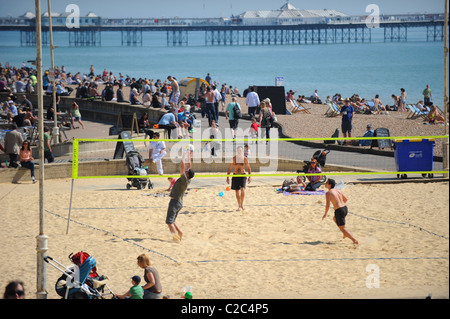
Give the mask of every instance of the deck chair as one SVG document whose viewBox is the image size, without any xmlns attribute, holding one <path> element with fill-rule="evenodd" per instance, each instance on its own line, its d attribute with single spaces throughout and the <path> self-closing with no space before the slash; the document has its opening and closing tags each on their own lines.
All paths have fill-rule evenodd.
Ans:
<svg viewBox="0 0 450 319">
<path fill-rule="evenodd" d="M 291 99 L 290 101 L 291 107 L 291 113 L 303 112 L 306 113 L 311 114 L 309 110 L 309 107 L 308 109 L 304 107 L 303 106 L 298 104 L 295 100 Z"/>
<path fill-rule="evenodd" d="M 422 119 L 426 119 L 428 115 L 429 112 L 425 112 L 420 110 L 416 105 L 414 105 L 412 106 L 416 109 L 416 113 L 417 117 L 421 117 Z"/>
<path fill-rule="evenodd" d="M 428 112 L 424 112 L 419 109 L 416 105 L 412 104 L 409 105 L 411 113 L 412 114 L 408 114 L 407 118 L 414 119 L 418 117 L 420 117 L 423 119 L 425 119 L 427 116 Z"/>
<path fill-rule="evenodd" d="M 340 114 L 339 108 L 332 102 L 327 102 L 327 104 L 329 108 L 325 113 L 326 116 L 334 117 Z"/>
<path fill-rule="evenodd" d="M 406 104 L 405 106 L 408 111 L 407 117 L 405 118 L 409 119 L 413 118 L 414 114 L 415 114 L 415 110 L 413 108 L 411 104 Z"/>
</svg>

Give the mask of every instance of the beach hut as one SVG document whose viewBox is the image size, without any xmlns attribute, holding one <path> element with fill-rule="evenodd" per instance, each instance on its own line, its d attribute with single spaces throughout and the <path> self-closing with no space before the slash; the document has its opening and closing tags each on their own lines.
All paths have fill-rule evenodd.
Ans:
<svg viewBox="0 0 450 319">
<path fill-rule="evenodd" d="M 189 97 L 189 94 L 191 94 L 197 99 L 198 90 L 202 83 L 206 83 L 204 84 L 209 85 L 204 79 L 192 77 L 186 77 L 188 78 L 184 78 L 179 82 L 180 94 L 180 98 L 182 98 L 185 96 Z"/>
</svg>

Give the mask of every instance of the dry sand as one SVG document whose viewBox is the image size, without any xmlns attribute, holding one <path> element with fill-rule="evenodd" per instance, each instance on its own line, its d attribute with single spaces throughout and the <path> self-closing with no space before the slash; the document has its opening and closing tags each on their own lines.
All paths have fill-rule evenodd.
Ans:
<svg viewBox="0 0 450 319">
<path fill-rule="evenodd" d="M 183 286 L 193 286 L 193 298 L 423 298 L 430 294 L 437 298 L 449 298 L 449 242 L 449 183 L 412 183 L 373 185 L 349 184 L 342 190 L 349 197 L 347 227 L 360 242 L 357 247 L 348 239 L 342 239 L 342 235 L 332 220 L 333 212 L 322 222 L 325 204 L 324 195 L 300 196 L 284 196 L 268 183 L 253 182 L 247 190 L 246 212 L 236 212 L 237 205 L 232 191 L 226 191 L 226 181 L 207 178 L 193 179 L 178 220 L 185 234 L 182 243 L 173 242 L 164 222 L 169 197 L 155 197 L 154 193 L 163 193 L 168 184 L 166 179 L 155 178 L 156 190 L 125 190 L 126 180 L 119 179 L 76 180 L 73 200 L 72 219 L 68 236 L 66 231 L 71 181 L 67 179 L 45 181 L 45 232 L 49 237 L 47 254 L 66 265 L 70 264 L 67 257 L 71 252 L 86 251 L 96 259 L 98 272 L 109 277 L 109 286 L 116 293 L 125 293 L 130 285 L 130 276 L 144 274 L 136 264 L 136 256 L 145 252 L 160 272 L 164 294 L 177 299 L 183 296 Z M 39 231 L 38 185 L 25 182 L 20 184 L 0 184 L 0 197 L 2 204 L 0 287 L 4 288 L 10 280 L 19 279 L 24 281 L 28 299 L 35 298 L 36 286 L 36 237 Z M 60 298 L 55 292 L 54 285 L 61 272 L 48 265 L 48 299 Z M 379 271 L 379 288 L 367 288 L 367 279 L 372 272 L 375 266 Z M 217 196 L 220 191 L 225 192 L 223 197 Z"/>
</svg>

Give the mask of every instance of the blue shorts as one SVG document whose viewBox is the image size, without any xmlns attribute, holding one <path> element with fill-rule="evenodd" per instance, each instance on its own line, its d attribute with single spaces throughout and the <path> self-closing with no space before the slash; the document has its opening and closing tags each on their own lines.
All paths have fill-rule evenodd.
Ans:
<svg viewBox="0 0 450 319">
<path fill-rule="evenodd" d="M 342 125 L 341 126 L 342 130 L 342 134 L 343 132 L 344 134 L 348 132 L 349 133 L 351 133 L 352 129 L 352 122 L 348 121 L 342 121 Z"/>
</svg>

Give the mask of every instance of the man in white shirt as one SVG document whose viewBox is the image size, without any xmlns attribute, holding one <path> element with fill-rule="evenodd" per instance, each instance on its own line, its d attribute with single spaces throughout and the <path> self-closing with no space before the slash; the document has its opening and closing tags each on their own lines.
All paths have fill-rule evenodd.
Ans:
<svg viewBox="0 0 450 319">
<path fill-rule="evenodd" d="M 15 82 L 16 90 L 17 93 L 23 93 L 25 92 L 25 88 L 26 86 L 25 82 L 20 79 Z"/>
<path fill-rule="evenodd" d="M 220 92 L 215 85 L 212 85 L 212 88 L 214 92 L 215 96 L 214 102 L 215 118 L 216 123 L 218 123 L 219 113 L 219 103 L 222 97 L 221 93 Z"/>
<path fill-rule="evenodd" d="M 254 117 L 257 109 L 260 104 L 260 102 L 258 94 L 255 92 L 254 91 L 254 87 L 250 87 L 249 90 L 250 92 L 247 94 L 246 99 L 246 104 L 248 107 L 248 114 L 251 116 L 249 117 Z"/>
<path fill-rule="evenodd" d="M 166 149 L 165 142 L 163 141 L 155 141 L 150 143 L 149 152 L 149 160 L 153 161 L 156 165 L 157 170 L 158 174 L 163 175 L 162 159 L 166 154 Z M 155 132 L 153 138 L 157 140 L 159 139 L 160 135 L 158 132 Z"/>
<path fill-rule="evenodd" d="M 315 90 L 313 94 L 313 95 L 316 99 L 320 99 L 319 95 L 318 94 L 318 90 Z"/>
</svg>

